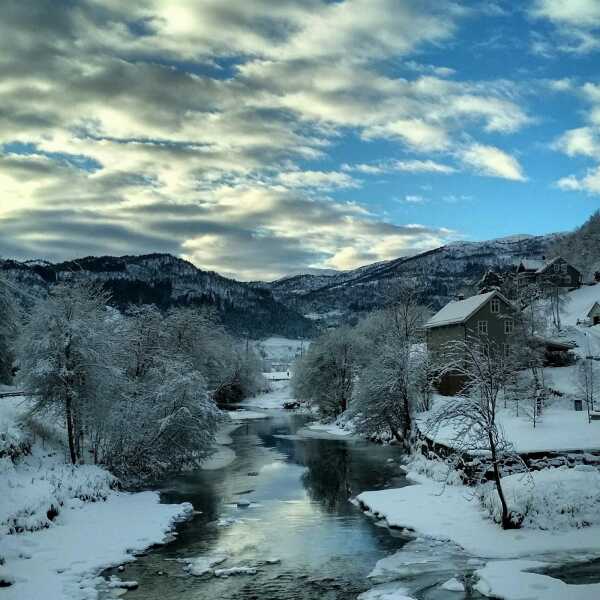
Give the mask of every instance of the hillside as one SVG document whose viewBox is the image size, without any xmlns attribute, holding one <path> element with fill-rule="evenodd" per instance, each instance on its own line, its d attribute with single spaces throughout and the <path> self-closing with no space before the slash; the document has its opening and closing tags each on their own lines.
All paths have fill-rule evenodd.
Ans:
<svg viewBox="0 0 600 600">
<path fill-rule="evenodd" d="M 394 284 L 401 280 L 416 279 L 423 283 L 423 301 L 437 310 L 460 292 L 471 293 L 476 283 L 488 269 L 508 270 L 519 259 L 527 257 L 541 257 L 548 254 L 562 234 L 551 234 L 543 236 L 515 236 L 480 242 L 458 242 L 410 257 L 405 257 L 361 267 L 353 271 L 341 272 L 331 276 L 301 275 L 262 285 L 271 291 L 276 299 L 297 310 L 314 318 L 321 317 L 327 321 L 342 315 L 346 316 L 379 307 L 393 291 Z"/>
<path fill-rule="evenodd" d="M 225 326 L 235 334 L 256 337 L 275 334 L 291 337 L 305 337 L 314 333 L 314 326 L 312 322 L 276 300 L 269 290 L 226 278 L 216 273 L 198 269 L 190 262 L 165 254 L 152 254 L 143 256 L 103 257 L 91 257 L 55 264 L 43 261 L 18 262 L 14 261 L 0 261 L 0 269 L 9 279 L 34 294 L 44 294 L 52 285 L 62 281 L 81 279 L 101 281 L 112 294 L 112 302 L 120 310 L 131 304 L 154 304 L 163 309 L 178 305 L 197 305 L 213 307 L 218 311 Z"/>
</svg>

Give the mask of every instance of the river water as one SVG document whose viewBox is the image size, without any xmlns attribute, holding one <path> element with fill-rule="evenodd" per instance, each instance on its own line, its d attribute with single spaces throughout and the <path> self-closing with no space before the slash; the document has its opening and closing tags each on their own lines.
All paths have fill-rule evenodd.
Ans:
<svg viewBox="0 0 600 600">
<path fill-rule="evenodd" d="M 198 513 L 193 519 L 178 526 L 176 540 L 153 550 L 126 566 L 124 572 L 107 571 L 126 580 L 138 580 L 140 588 L 127 593 L 127 600 L 338 600 L 353 599 L 373 585 L 366 577 L 379 560 L 415 542 L 376 524 L 348 500 L 362 491 L 407 485 L 399 467 L 400 449 L 366 442 L 298 437 L 297 432 L 306 422 L 308 416 L 272 409 L 269 418 L 246 422 L 232 434 L 236 460 L 222 469 L 181 474 L 163 482 L 160 488 L 164 502 L 191 502 Z M 463 595 L 441 590 L 439 585 L 454 574 L 451 559 L 447 566 L 440 564 L 417 575 L 409 573 L 406 580 L 412 596 L 428 600 L 455 599 Z M 257 574 L 225 577 L 194 577 L 185 573 L 183 559 L 222 553 L 230 558 L 218 567 L 247 566 L 257 568 Z M 411 552 L 429 553 L 429 548 L 420 546 Z M 438 550 L 441 562 L 448 548 Z M 245 500 L 251 503 L 248 507 L 237 506 Z"/>
</svg>

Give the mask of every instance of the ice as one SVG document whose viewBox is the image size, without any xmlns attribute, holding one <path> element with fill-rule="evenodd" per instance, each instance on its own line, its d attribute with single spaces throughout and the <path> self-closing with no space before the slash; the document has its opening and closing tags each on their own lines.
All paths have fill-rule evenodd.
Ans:
<svg viewBox="0 0 600 600">
<path fill-rule="evenodd" d="M 228 559 L 228 555 L 219 554 L 209 556 L 199 556 L 192 559 L 184 559 L 187 563 L 185 570 L 191 574 L 191 575 L 200 577 L 213 572 L 214 567 L 224 562 Z"/>
<path fill-rule="evenodd" d="M 216 569 L 213 574 L 218 577 L 226 577 L 240 575 L 254 575 L 257 573 L 257 569 L 252 567 L 230 567 L 232 568 L 220 569 Z"/>
<path fill-rule="evenodd" d="M 375 587 L 359 595 L 357 600 L 415 600 L 410 596 L 408 596 L 406 588 L 400 587 L 396 584 L 388 584 Z"/>
<path fill-rule="evenodd" d="M 464 584 L 455 577 L 454 577 L 444 583 L 441 588 L 448 591 L 463 592 L 466 590 Z"/>
<path fill-rule="evenodd" d="M 600 583 L 571 585 L 550 576 L 537 573 L 531 573 L 530 570 L 540 570 L 549 565 L 542 562 L 527 560 L 513 560 L 511 561 L 494 561 L 489 563 L 483 568 L 476 571 L 479 581 L 474 588 L 483 595 L 506 600 L 598 600 L 600 596 Z"/>
</svg>

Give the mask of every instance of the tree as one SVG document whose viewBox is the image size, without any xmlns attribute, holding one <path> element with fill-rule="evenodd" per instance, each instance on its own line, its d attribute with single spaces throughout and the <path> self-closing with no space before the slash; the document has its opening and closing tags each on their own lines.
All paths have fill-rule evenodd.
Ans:
<svg viewBox="0 0 600 600">
<path fill-rule="evenodd" d="M 508 460 L 521 460 L 505 437 L 502 429 L 497 420 L 499 399 L 506 382 L 514 375 L 512 363 L 506 359 L 504 351 L 486 338 L 472 337 L 466 340 L 451 341 L 444 348 L 440 365 L 442 375 L 451 373 L 464 379 L 464 388 L 461 396 L 454 397 L 435 406 L 428 420 L 427 427 L 435 437 L 442 428 L 448 431 L 451 438 L 451 445 L 457 456 L 484 452 L 490 455 L 493 479 L 501 506 L 501 524 L 504 529 L 513 528 L 518 525 L 514 516 L 509 512 L 501 481 L 502 466 Z"/>
<path fill-rule="evenodd" d="M 495 290 L 500 290 L 503 286 L 504 281 L 502 276 L 491 270 L 488 270 L 481 279 L 478 283 L 478 290 L 480 294 L 488 292 Z"/>
<path fill-rule="evenodd" d="M 7 281 L 0 277 L 0 383 L 9 384 L 12 379 L 12 375 L 14 359 L 14 345 L 16 340 L 20 318 L 18 304 L 12 289 L 9 285 Z"/>
<path fill-rule="evenodd" d="M 358 430 L 369 435 L 376 435 L 387 429 L 398 442 L 407 443 L 412 427 L 412 414 L 418 404 L 428 406 L 431 392 L 430 382 L 427 378 L 429 368 L 427 354 L 420 343 L 420 329 L 427 315 L 427 308 L 421 304 L 419 291 L 414 284 L 407 283 L 396 286 L 393 301 L 384 309 L 368 317 L 357 327 L 358 353 L 361 358 L 361 366 L 353 399 L 352 414 Z"/>
<path fill-rule="evenodd" d="M 356 342 L 355 332 L 348 326 L 344 326 L 326 332 L 311 344 L 307 351 L 296 363 L 292 384 L 296 397 L 301 400 L 316 406 L 323 418 L 333 418 L 343 413 L 348 407 L 354 387 L 358 366 L 355 346 Z"/>
<path fill-rule="evenodd" d="M 547 281 L 543 283 L 543 293 L 545 298 L 546 298 L 548 311 L 551 316 L 553 325 L 558 332 L 562 329 L 561 313 L 569 300 L 566 290 L 555 282 L 551 281 Z"/>
<path fill-rule="evenodd" d="M 586 333 L 586 357 L 578 364 L 577 396 L 585 404 L 589 423 L 591 420 L 591 414 L 595 409 L 595 402 L 598 394 L 600 383 L 600 375 L 597 368 L 591 353 L 589 338 L 589 333 Z"/>
<path fill-rule="evenodd" d="M 18 346 L 17 356 L 20 369 L 19 378 L 25 389 L 32 394 L 35 401 L 34 412 L 46 412 L 58 416 L 65 425 L 71 462 L 76 464 L 82 461 L 82 438 L 87 411 L 93 404 L 96 397 L 96 385 L 103 380 L 110 369 L 111 340 L 105 327 L 106 307 L 109 297 L 98 285 L 85 282 L 76 282 L 71 284 L 60 284 L 53 288 L 46 299 L 38 300 L 25 321 Z"/>
</svg>

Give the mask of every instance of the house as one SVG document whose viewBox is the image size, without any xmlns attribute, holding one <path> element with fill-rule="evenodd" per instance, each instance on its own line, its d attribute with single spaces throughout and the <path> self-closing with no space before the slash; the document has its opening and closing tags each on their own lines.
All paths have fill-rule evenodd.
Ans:
<svg viewBox="0 0 600 600">
<path fill-rule="evenodd" d="M 515 325 L 514 320 L 516 309 L 513 304 L 498 291 L 494 290 L 489 292 L 451 302 L 446 305 L 424 324 L 428 350 L 434 358 L 448 342 L 461 340 L 465 340 L 472 336 L 484 336 L 499 348 L 508 354 Z M 455 377 L 447 376 L 439 383 L 439 388 L 442 393 L 451 395 L 457 393 L 463 386 L 464 382 Z"/>
<path fill-rule="evenodd" d="M 582 280 L 581 272 L 569 263 L 563 258 L 559 256 L 549 260 L 525 259 L 520 261 L 517 267 L 517 281 L 520 283 L 534 283 L 542 287 L 550 285 L 568 288 L 576 288 L 581 286 Z"/>
<path fill-rule="evenodd" d="M 591 325 L 596 325 L 600 324 L 600 303 L 597 301 L 595 301 L 585 309 L 585 320 Z"/>
</svg>

